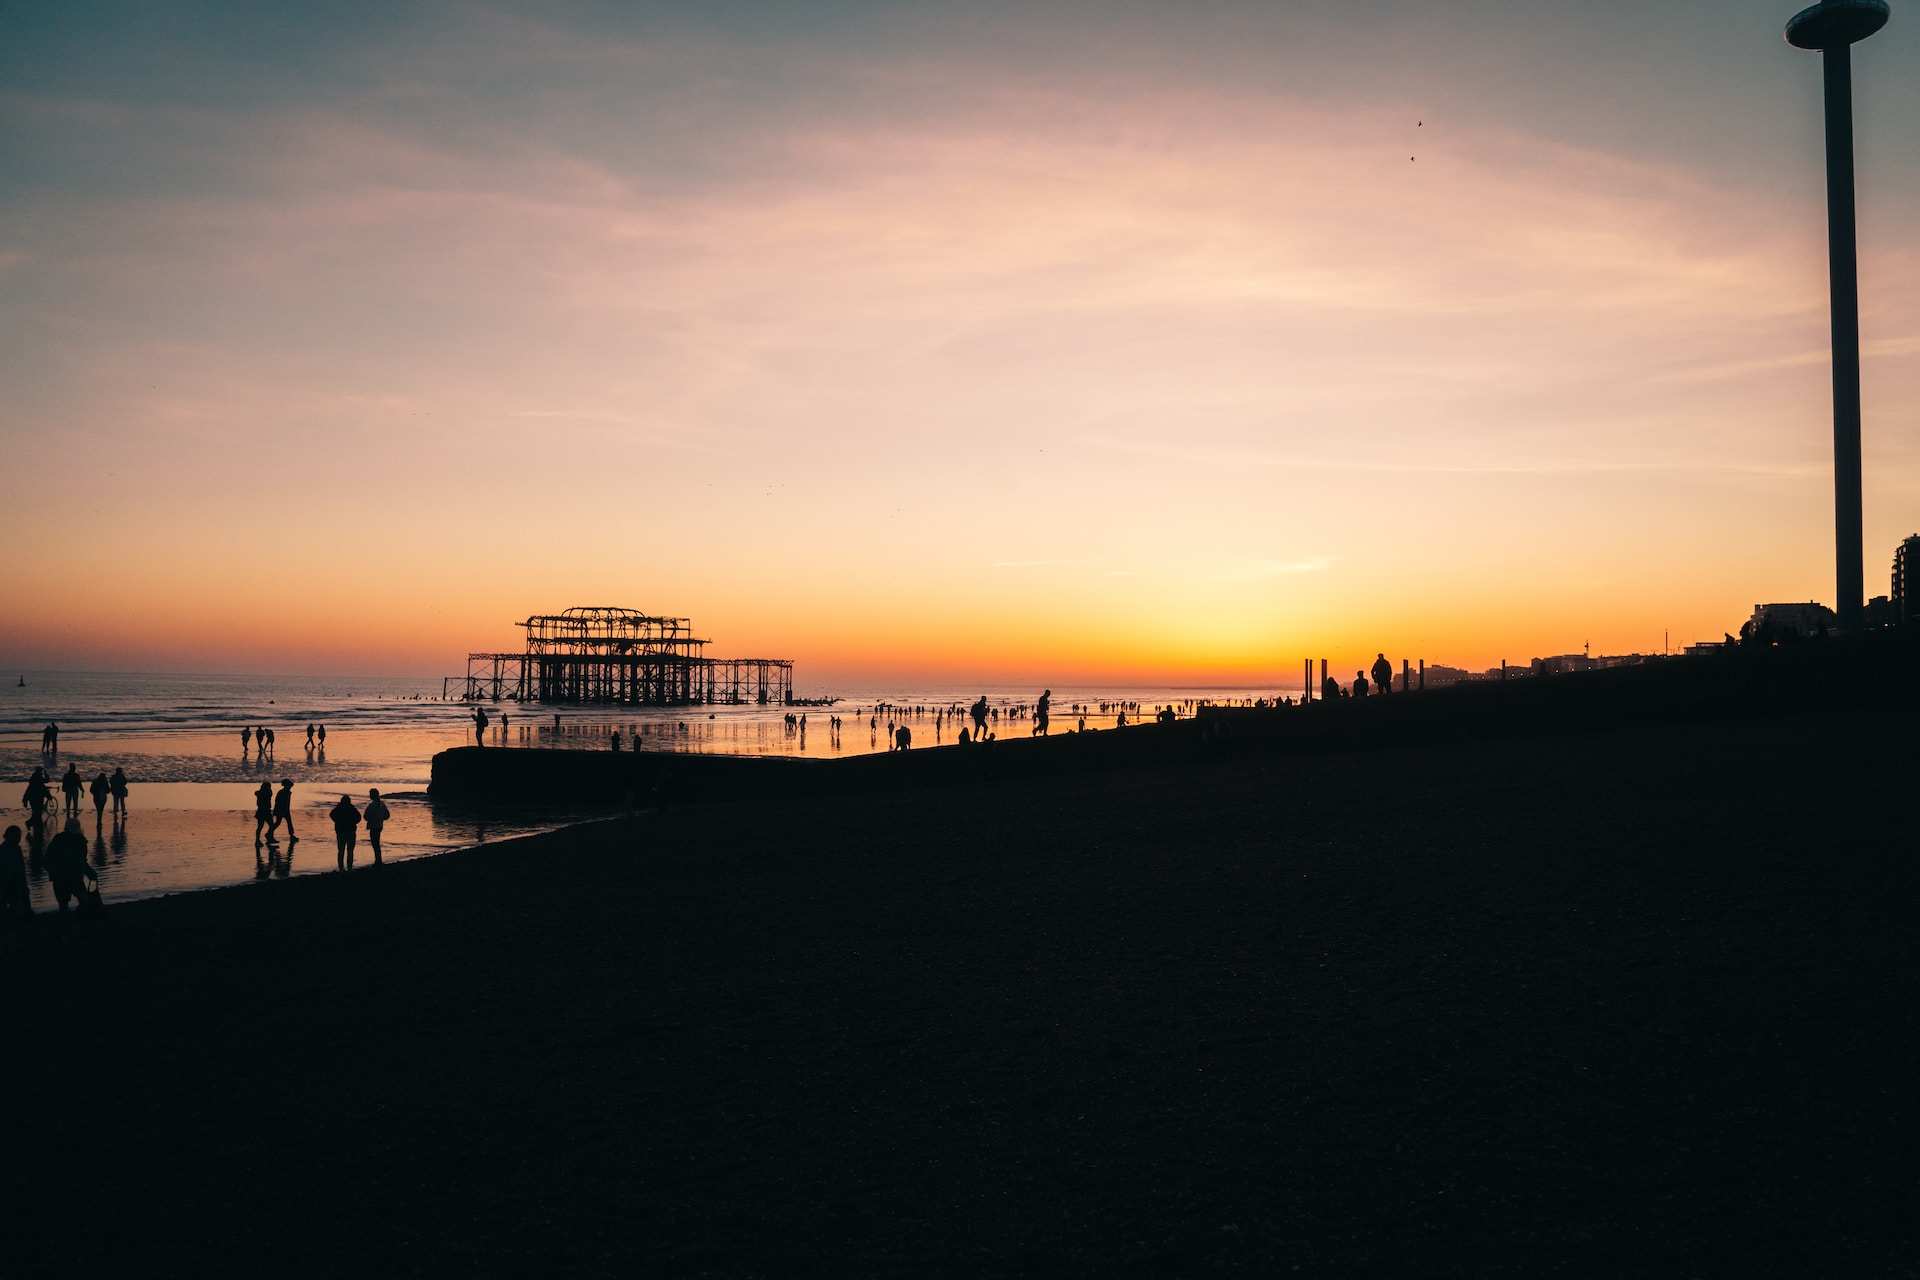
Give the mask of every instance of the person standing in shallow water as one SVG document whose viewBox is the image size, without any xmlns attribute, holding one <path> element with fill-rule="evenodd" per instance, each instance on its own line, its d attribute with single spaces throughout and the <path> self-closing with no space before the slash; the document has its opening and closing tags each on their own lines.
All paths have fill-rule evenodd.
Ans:
<svg viewBox="0 0 1920 1280">
<path fill-rule="evenodd" d="M 369 789 L 367 805 L 364 810 L 364 819 L 376 867 L 383 864 L 382 839 L 382 830 L 391 813 L 381 798 L 378 789 Z"/>
<path fill-rule="evenodd" d="M 1383 694 L 1391 692 L 1392 669 L 1383 652 L 1376 655 L 1376 660 L 1371 669 L 1373 687 L 1378 692 Z"/>
<path fill-rule="evenodd" d="M 488 718 L 484 708 L 476 707 L 473 718 L 475 723 L 476 739 L 476 746 L 484 746 L 486 731 L 488 727 Z"/>
<path fill-rule="evenodd" d="M 358 827 L 363 817 L 344 793 L 329 814 L 336 831 L 337 861 L 337 870 L 344 872 L 353 868 Z"/>
<path fill-rule="evenodd" d="M 291 809 L 291 790 L 293 785 L 291 779 L 283 778 L 280 785 L 282 789 L 274 796 L 273 819 L 272 830 L 276 831 L 283 822 L 289 831 L 288 844 L 298 841 Z"/>
<path fill-rule="evenodd" d="M 61 782 L 61 788 L 64 798 L 65 812 L 67 816 L 78 816 L 81 805 L 81 797 L 84 785 L 75 765 L 70 762 L 69 767 Z"/>
<path fill-rule="evenodd" d="M 256 848 L 261 845 L 264 833 L 270 832 L 272 824 L 272 805 L 273 795 L 270 783 L 263 781 L 254 793 L 256 826 L 255 835 Z"/>
</svg>

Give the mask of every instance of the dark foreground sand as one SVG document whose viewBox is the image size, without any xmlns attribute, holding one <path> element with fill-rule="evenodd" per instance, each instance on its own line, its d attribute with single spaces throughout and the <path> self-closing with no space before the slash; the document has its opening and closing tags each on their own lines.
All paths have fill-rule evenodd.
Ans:
<svg viewBox="0 0 1920 1280">
<path fill-rule="evenodd" d="M 1867 722 L 1839 716 L 1323 757 L 1250 756 L 1073 778 L 650 815 L 343 878 L 263 886 L 119 908 L 99 924 L 0 939 L 7 980 L 8 1192 L 0 1270 L 310 1273 L 918 1274 L 922 1273 L 1913 1274 L 1916 1003 L 1911 751 L 1848 745 Z"/>
</svg>

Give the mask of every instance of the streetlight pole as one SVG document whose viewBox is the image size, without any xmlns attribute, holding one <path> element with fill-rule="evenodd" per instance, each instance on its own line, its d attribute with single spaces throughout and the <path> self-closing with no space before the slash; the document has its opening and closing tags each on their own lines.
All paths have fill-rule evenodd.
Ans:
<svg viewBox="0 0 1920 1280">
<path fill-rule="evenodd" d="M 1823 58 L 1829 236 L 1836 553 L 1836 612 L 1843 632 L 1860 629 L 1864 600 L 1858 302 L 1854 193 L 1852 105 L 1850 47 L 1883 27 L 1891 15 L 1886 0 L 1822 0 L 1796 14 L 1786 28 L 1786 40 L 1797 48 L 1821 51 Z"/>
</svg>

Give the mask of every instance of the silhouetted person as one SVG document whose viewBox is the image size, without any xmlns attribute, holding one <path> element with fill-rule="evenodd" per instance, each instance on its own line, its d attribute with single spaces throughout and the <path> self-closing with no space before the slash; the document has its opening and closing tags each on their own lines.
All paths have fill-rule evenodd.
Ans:
<svg viewBox="0 0 1920 1280">
<path fill-rule="evenodd" d="M 241 735 L 243 751 L 243 756 L 247 755 L 250 749 L 252 738 L 252 730 L 250 725 L 242 728 Z"/>
<path fill-rule="evenodd" d="M 895 732 L 895 749 L 903 752 L 909 750 L 911 745 L 911 730 L 906 724 L 900 724 Z"/>
<path fill-rule="evenodd" d="M 326 727 L 323 723 L 318 726 L 317 737 L 319 749 L 324 752 L 327 735 Z"/>
<path fill-rule="evenodd" d="M 1391 692 L 1392 676 L 1391 664 L 1385 659 L 1384 654 L 1380 652 L 1371 668 L 1372 682 L 1375 689 L 1382 694 Z"/>
<path fill-rule="evenodd" d="M 293 785 L 290 779 L 283 778 L 280 783 L 281 789 L 274 797 L 273 818 L 273 830 L 277 831 L 280 825 L 284 823 L 289 831 L 289 844 L 298 840 L 294 825 L 291 804 L 291 789 Z"/>
<path fill-rule="evenodd" d="M 1339 700 L 1343 694 L 1336 679 L 1329 674 L 1323 678 L 1321 691 L 1323 700 L 1330 702 Z"/>
<path fill-rule="evenodd" d="M 957 739 L 958 745 L 970 745 L 972 740 L 968 729 L 963 726 L 959 731 Z"/>
<path fill-rule="evenodd" d="M 977 701 L 971 706 L 969 713 L 974 725 L 974 738 L 977 742 L 985 732 L 988 718 L 988 703 L 985 695 L 981 695 Z"/>
<path fill-rule="evenodd" d="M 1045 736 L 1048 732 L 1050 713 L 1051 691 L 1049 689 L 1043 692 L 1036 705 L 1034 726 L 1029 736 Z"/>
<path fill-rule="evenodd" d="M 277 744 L 277 733 L 271 728 L 266 728 L 260 732 L 264 737 L 267 753 L 273 755 Z"/>
<path fill-rule="evenodd" d="M 42 744 L 42 751 L 48 753 L 56 753 L 58 749 L 59 728 L 56 723 L 49 722 L 43 731 Z"/>
<path fill-rule="evenodd" d="M 102 821 L 105 808 L 111 792 L 111 786 L 106 774 L 102 773 L 97 775 L 91 784 L 89 790 L 96 812 L 96 824 Z"/>
<path fill-rule="evenodd" d="M 377 866 L 383 864 L 382 840 L 383 827 L 390 817 L 390 811 L 381 798 L 378 789 L 370 789 L 368 801 L 363 813 L 370 845 Z"/>
<path fill-rule="evenodd" d="M 474 721 L 476 728 L 476 745 L 484 746 L 485 735 L 489 722 L 484 708 L 476 707 L 474 714 Z"/>
<path fill-rule="evenodd" d="M 305 746 L 310 748 L 314 745 L 315 735 L 315 725 L 309 722 L 306 726 L 305 742 Z"/>
<path fill-rule="evenodd" d="M 611 751 L 618 753 L 621 749 L 621 735 L 618 729 L 614 729 L 611 734 Z"/>
<path fill-rule="evenodd" d="M 23 833 L 18 825 L 8 825 L 0 839 L 0 918 L 31 919 L 32 913 L 26 878 L 24 851 L 21 844 Z"/>
<path fill-rule="evenodd" d="M 353 866 L 355 849 L 357 842 L 357 829 L 362 820 L 361 814 L 346 795 L 342 795 L 337 804 L 328 812 L 336 833 L 337 867 L 338 871 L 346 871 Z"/>
<path fill-rule="evenodd" d="M 69 818 L 62 831 L 49 842 L 45 855 L 48 874 L 59 910 L 64 913 L 69 909 L 69 901 L 82 896 L 87 873 L 86 862 L 87 844 L 77 819 Z"/>
<path fill-rule="evenodd" d="M 81 801 L 84 785 L 76 767 L 70 762 L 69 767 L 61 782 L 61 788 L 64 798 L 65 813 L 69 816 L 76 816 L 80 813 Z"/>
<path fill-rule="evenodd" d="M 264 780 L 254 792 L 256 825 L 255 836 L 256 847 L 262 843 L 263 833 L 270 834 L 273 822 L 273 814 L 272 810 L 273 796 L 271 784 Z"/>
<path fill-rule="evenodd" d="M 44 824 L 52 793 L 47 784 L 44 771 L 40 769 L 35 769 L 22 795 L 22 805 L 29 810 L 29 826 L 38 828 Z"/>
<path fill-rule="evenodd" d="M 1364 672 L 1356 671 L 1356 677 L 1352 687 L 1352 697 L 1359 699 L 1367 697 L 1369 692 L 1367 678 Z"/>
<path fill-rule="evenodd" d="M 109 786 L 116 815 L 124 815 L 127 811 L 128 781 L 122 768 L 117 766 L 109 780 Z"/>
</svg>

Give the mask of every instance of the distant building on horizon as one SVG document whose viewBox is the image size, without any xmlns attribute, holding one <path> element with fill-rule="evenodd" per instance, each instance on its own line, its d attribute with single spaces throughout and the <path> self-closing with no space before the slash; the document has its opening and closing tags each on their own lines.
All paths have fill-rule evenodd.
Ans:
<svg viewBox="0 0 1920 1280">
<path fill-rule="evenodd" d="M 1743 627 L 1743 634 L 1764 642 L 1788 637 L 1811 638 L 1829 633 L 1837 628 L 1838 618 L 1833 610 L 1817 602 L 1756 603 L 1753 615 Z"/>
<path fill-rule="evenodd" d="M 1916 620 L 1916 614 L 1920 614 L 1920 602 L 1915 599 L 1916 592 L 1920 592 L 1920 534 L 1913 534 L 1903 540 L 1896 549 L 1893 561 L 1890 598 L 1892 621 L 1897 625 L 1908 625 Z"/>
</svg>

